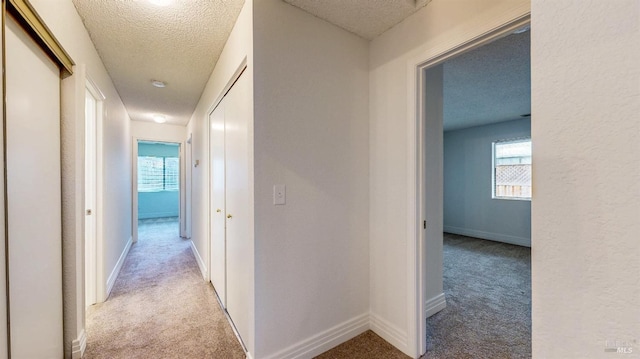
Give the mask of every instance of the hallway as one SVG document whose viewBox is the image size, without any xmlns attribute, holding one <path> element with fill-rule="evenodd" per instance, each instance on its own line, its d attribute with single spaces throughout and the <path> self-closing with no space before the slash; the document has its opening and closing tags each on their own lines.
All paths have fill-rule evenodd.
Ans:
<svg viewBox="0 0 640 359">
<path fill-rule="evenodd" d="M 221 358 L 246 358 L 243 351 L 217 302 L 213 289 L 210 284 L 204 282 L 187 240 L 179 238 L 177 220 L 139 224 L 139 241 L 133 245 L 107 301 L 88 308 L 87 315 L 87 332 L 88 338 L 85 358 L 93 359 L 102 358 L 200 358 L 204 357 Z"/>
</svg>

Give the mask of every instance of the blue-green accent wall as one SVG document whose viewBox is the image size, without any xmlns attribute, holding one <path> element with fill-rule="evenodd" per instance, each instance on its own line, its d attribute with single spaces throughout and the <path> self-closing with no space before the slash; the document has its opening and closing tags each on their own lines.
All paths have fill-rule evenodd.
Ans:
<svg viewBox="0 0 640 359">
<path fill-rule="evenodd" d="M 162 218 L 167 217 L 175 217 L 179 216 L 179 191 L 161 191 L 157 192 L 138 192 L 138 219 Z M 178 157 L 179 157 L 179 146 L 176 144 L 170 144 L 138 142 L 138 156 Z"/>
</svg>

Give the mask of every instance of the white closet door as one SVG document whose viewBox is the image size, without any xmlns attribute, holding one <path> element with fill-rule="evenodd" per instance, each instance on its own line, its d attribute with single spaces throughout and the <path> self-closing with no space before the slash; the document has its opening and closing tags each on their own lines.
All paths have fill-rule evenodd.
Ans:
<svg viewBox="0 0 640 359">
<path fill-rule="evenodd" d="M 34 42 L 8 17 L 5 32 L 6 44 L 7 138 L 8 238 L 11 357 L 15 359 L 50 358 L 63 358 L 61 230 L 60 118 L 60 85 L 59 70 Z"/>
<path fill-rule="evenodd" d="M 227 310 L 241 337 L 247 340 L 251 337 L 253 271 L 254 266 L 251 262 L 253 257 L 253 235 L 251 225 L 253 213 L 249 194 L 251 186 L 249 154 L 251 149 L 251 140 L 250 125 L 251 117 L 250 78 L 246 75 L 240 77 L 225 97 L 226 171 L 227 247 Z"/>
<path fill-rule="evenodd" d="M 210 130 L 210 174 L 211 182 L 210 215 L 211 213 L 210 226 L 211 243 L 210 250 L 210 275 L 211 281 L 224 307 L 226 308 L 226 241 L 225 218 L 225 101 L 223 100 L 209 116 Z"/>
</svg>

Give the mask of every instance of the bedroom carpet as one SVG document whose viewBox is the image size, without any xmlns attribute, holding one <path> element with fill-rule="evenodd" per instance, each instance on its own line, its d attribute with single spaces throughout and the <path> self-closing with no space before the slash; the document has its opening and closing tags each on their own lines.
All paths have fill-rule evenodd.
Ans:
<svg viewBox="0 0 640 359">
<path fill-rule="evenodd" d="M 139 240 L 132 247 L 107 301 L 90 307 L 87 314 L 87 346 L 84 359 L 151 358 L 215 358 L 244 359 L 245 355 L 218 303 L 211 285 L 203 281 L 201 273 L 190 248 L 189 241 L 180 238 L 178 234 L 178 222 L 174 220 L 164 221 L 140 222 L 139 227 Z"/>
<path fill-rule="evenodd" d="M 447 308 L 427 319 L 427 352 L 422 358 L 435 359 L 484 359 L 531 358 L 531 252 L 530 248 L 444 233 L 444 289 L 447 302 Z M 319 356 L 320 359 L 361 359 L 408 358 L 381 338 L 369 331 Z"/>
</svg>

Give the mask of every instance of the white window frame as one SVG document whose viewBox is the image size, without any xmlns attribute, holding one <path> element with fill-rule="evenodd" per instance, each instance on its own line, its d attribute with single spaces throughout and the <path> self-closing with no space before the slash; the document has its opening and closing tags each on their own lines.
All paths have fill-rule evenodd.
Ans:
<svg viewBox="0 0 640 359">
<path fill-rule="evenodd" d="M 523 137 L 525 138 L 505 139 L 492 142 L 491 181 L 491 191 L 492 199 L 505 200 L 527 201 L 531 201 L 531 197 L 499 196 L 496 195 L 496 145 L 501 144 L 512 143 L 527 142 L 531 142 L 531 137 Z"/>
</svg>

